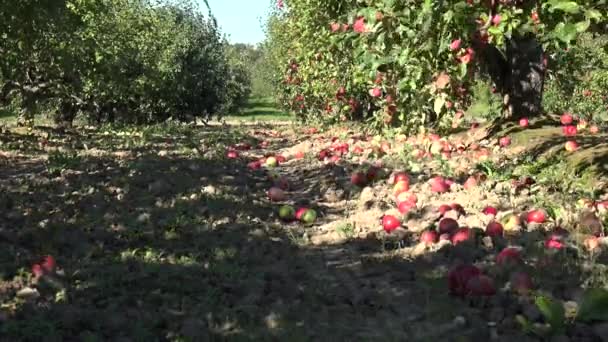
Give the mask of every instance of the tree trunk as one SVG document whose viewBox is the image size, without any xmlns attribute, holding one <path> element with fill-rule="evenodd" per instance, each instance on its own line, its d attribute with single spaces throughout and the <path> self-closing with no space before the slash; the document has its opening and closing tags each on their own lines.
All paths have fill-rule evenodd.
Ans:
<svg viewBox="0 0 608 342">
<path fill-rule="evenodd" d="M 476 49 L 480 52 L 483 69 L 490 77 L 497 89 L 505 98 L 508 111 L 505 118 L 517 119 L 523 117 L 534 117 L 540 115 L 542 111 L 542 99 L 546 67 L 543 62 L 544 54 L 541 46 L 534 37 L 515 37 L 507 41 L 506 57 L 495 47 L 491 45 L 477 45 Z"/>
<path fill-rule="evenodd" d="M 515 37 L 507 42 L 507 60 L 510 70 L 508 89 L 509 101 L 509 112 L 507 117 L 514 120 L 524 117 L 538 117 L 542 112 L 542 100 L 546 67 L 544 64 L 544 53 L 542 47 L 535 38 L 527 37 Z"/>
<path fill-rule="evenodd" d="M 55 122 L 58 127 L 66 129 L 72 128 L 73 124 L 73 120 L 74 120 L 77 113 L 77 107 L 72 103 L 65 102 L 60 105 L 56 114 L 55 115 Z"/>
</svg>

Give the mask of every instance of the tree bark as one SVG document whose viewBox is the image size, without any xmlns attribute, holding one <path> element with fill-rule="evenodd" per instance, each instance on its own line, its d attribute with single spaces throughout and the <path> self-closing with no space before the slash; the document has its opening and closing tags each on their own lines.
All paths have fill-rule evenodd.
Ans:
<svg viewBox="0 0 608 342">
<path fill-rule="evenodd" d="M 542 47 L 535 38 L 529 37 L 515 37 L 507 42 L 507 59 L 510 69 L 510 74 L 508 87 L 509 103 L 509 112 L 507 117 L 514 120 L 524 117 L 538 117 L 542 112 L 542 100 L 546 67 L 544 64 L 544 53 Z"/>
</svg>

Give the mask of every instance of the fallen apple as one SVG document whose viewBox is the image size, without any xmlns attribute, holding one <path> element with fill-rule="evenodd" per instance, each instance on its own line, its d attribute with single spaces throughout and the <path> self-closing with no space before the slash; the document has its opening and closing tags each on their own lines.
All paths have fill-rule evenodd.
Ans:
<svg viewBox="0 0 608 342">
<path fill-rule="evenodd" d="M 444 218 L 439 222 L 438 229 L 440 234 L 445 234 L 443 233 L 451 234 L 458 230 L 459 226 L 458 222 L 455 220 L 451 218 Z"/>
<path fill-rule="evenodd" d="M 435 193 L 444 193 L 449 191 L 450 187 L 443 177 L 438 176 L 431 179 L 430 182 L 431 187 L 431 191 Z"/>
<path fill-rule="evenodd" d="M 438 211 L 442 216 L 449 211 L 453 210 L 451 206 L 447 204 L 442 204 L 438 209 Z"/>
<path fill-rule="evenodd" d="M 495 207 L 489 206 L 487 206 L 487 207 L 483 209 L 482 213 L 486 215 L 496 216 L 498 212 L 498 211 Z"/>
<path fill-rule="evenodd" d="M 478 186 L 477 180 L 474 176 L 470 176 L 464 183 L 463 185 L 464 189 L 469 190 L 474 188 Z"/>
<path fill-rule="evenodd" d="M 451 238 L 452 244 L 456 245 L 462 242 L 463 242 L 467 241 L 471 239 L 473 235 L 468 227 L 463 227 L 458 229 L 457 229 Z"/>
<path fill-rule="evenodd" d="M 396 183 L 393 188 L 393 193 L 396 197 L 397 196 L 402 193 L 409 191 L 409 181 L 400 181 Z"/>
<path fill-rule="evenodd" d="M 271 201 L 280 202 L 280 201 L 284 201 L 286 198 L 285 192 L 281 189 L 277 187 L 271 187 L 268 192 L 268 196 Z"/>
<path fill-rule="evenodd" d="M 421 234 L 420 238 L 420 242 L 424 243 L 426 245 L 431 245 L 437 242 L 439 237 L 438 233 L 434 230 L 426 230 Z"/>
<path fill-rule="evenodd" d="M 416 207 L 416 203 L 408 200 L 409 201 L 400 202 L 398 205 L 398 209 L 400 213 L 405 215 L 406 214 L 414 208 Z"/>
<path fill-rule="evenodd" d="M 529 126 L 529 122 L 528 118 L 523 118 L 519 120 L 519 126 L 525 128 Z"/>
<path fill-rule="evenodd" d="M 291 206 L 289 205 L 285 205 L 279 208 L 279 217 L 284 221 L 288 221 L 286 222 L 292 221 L 295 219 L 296 213 L 295 209 Z"/>
<path fill-rule="evenodd" d="M 502 224 L 498 222 L 494 221 L 492 221 L 487 225 L 486 230 L 486 235 L 490 236 L 491 237 L 502 237 L 503 235 L 504 230 Z"/>
<path fill-rule="evenodd" d="M 296 220 L 301 221 L 304 214 L 304 213 L 309 209 L 305 207 L 302 207 L 298 208 L 295 214 L 295 216 Z"/>
<path fill-rule="evenodd" d="M 520 264 L 523 260 L 520 253 L 519 249 L 511 247 L 506 247 L 497 255 L 496 259 L 496 263 L 501 266 L 506 266 L 508 267 Z"/>
<path fill-rule="evenodd" d="M 578 145 L 576 141 L 567 141 L 565 144 L 565 150 L 569 152 L 573 152 L 577 150 L 578 149 Z"/>
<path fill-rule="evenodd" d="M 514 272 L 510 278 L 510 288 L 515 292 L 521 295 L 527 295 L 533 290 L 534 286 L 530 275 L 524 272 Z"/>
<path fill-rule="evenodd" d="M 589 127 L 589 133 L 594 134 L 598 134 L 599 132 L 600 131 L 598 126 L 597 125 L 593 125 Z"/>
<path fill-rule="evenodd" d="M 567 112 L 560 116 L 560 121 L 562 125 L 568 125 L 572 124 L 573 120 L 573 116 L 569 113 L 568 114 Z"/>
<path fill-rule="evenodd" d="M 500 147 L 506 147 L 510 145 L 511 143 L 511 138 L 508 136 L 504 136 L 506 137 L 502 137 L 499 139 L 499 143 Z"/>
<path fill-rule="evenodd" d="M 55 271 L 56 267 L 56 262 L 53 256 L 49 255 L 45 256 L 44 256 L 40 265 L 42 267 L 43 271 L 48 273 L 52 273 Z"/>
<path fill-rule="evenodd" d="M 382 219 L 382 225 L 384 230 L 388 233 L 390 233 L 395 230 L 402 225 L 401 224 L 401 223 L 395 216 L 391 215 L 384 215 Z"/>
<path fill-rule="evenodd" d="M 310 224 L 314 223 L 317 218 L 317 214 L 315 210 L 311 209 L 307 209 L 302 215 L 300 220 L 306 224 Z"/>
<path fill-rule="evenodd" d="M 448 286 L 450 294 L 458 296 L 465 296 L 467 293 L 467 284 L 471 278 L 475 277 L 481 274 L 481 271 L 476 267 L 472 265 L 466 264 L 458 265 L 451 268 L 448 273 Z"/>
<path fill-rule="evenodd" d="M 392 179 L 392 183 L 395 184 L 399 183 L 400 182 L 407 182 L 409 186 L 410 180 L 410 178 L 408 174 L 404 172 L 397 172 L 391 177 Z"/>
<path fill-rule="evenodd" d="M 475 296 L 482 296 L 486 297 L 488 296 L 492 296 L 496 294 L 496 288 L 493 279 L 488 276 L 480 274 L 470 278 L 466 284 L 466 291 L 468 295 Z"/>
<path fill-rule="evenodd" d="M 356 186 L 362 187 L 366 185 L 368 181 L 366 174 L 365 174 L 362 172 L 356 172 L 351 175 L 351 183 Z"/>
<path fill-rule="evenodd" d="M 528 223 L 537 223 L 541 224 L 545 222 L 546 220 L 546 215 L 544 211 L 542 210 L 535 209 L 528 212 L 526 218 L 528 219 L 526 219 Z"/>
<path fill-rule="evenodd" d="M 40 277 L 43 276 L 44 272 L 44 271 L 41 265 L 39 264 L 34 264 L 31 269 L 32 273 L 36 279 Z"/>
</svg>

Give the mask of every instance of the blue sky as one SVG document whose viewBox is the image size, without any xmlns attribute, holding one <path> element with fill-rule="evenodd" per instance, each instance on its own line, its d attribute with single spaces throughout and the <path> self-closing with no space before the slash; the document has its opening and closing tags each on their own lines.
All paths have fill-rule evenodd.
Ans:
<svg viewBox="0 0 608 342">
<path fill-rule="evenodd" d="M 261 20 L 264 21 L 269 8 L 270 0 L 208 0 L 212 12 L 217 19 L 223 33 L 227 34 L 228 38 L 231 43 L 241 43 L 256 44 L 260 42 L 264 39 L 264 33 L 261 24 Z M 201 10 L 206 11 L 203 1 L 199 0 Z"/>
</svg>

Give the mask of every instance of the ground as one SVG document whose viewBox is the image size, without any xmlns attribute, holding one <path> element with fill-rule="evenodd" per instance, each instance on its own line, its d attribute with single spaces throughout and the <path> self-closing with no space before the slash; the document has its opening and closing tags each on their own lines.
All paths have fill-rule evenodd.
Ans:
<svg viewBox="0 0 608 342">
<path fill-rule="evenodd" d="M 593 234 L 579 217 L 590 214 L 578 199 L 604 200 L 606 164 L 599 164 L 606 135 L 581 135 L 581 152 L 565 155 L 559 129 L 541 125 L 527 130 L 508 127 L 501 133 L 512 136 L 512 146 L 500 149 L 493 138 L 456 152 L 464 134 L 447 138 L 454 148 L 453 156 L 417 158 L 418 149 L 433 152 L 432 137 L 392 137 L 384 148 L 355 127 L 314 130 L 284 122 L 242 124 L 230 121 L 228 125 L 194 126 L 165 125 L 138 129 L 94 129 L 60 134 L 47 127 L 4 129 L 0 137 L 0 334 L 1 341 L 168 341 L 249 340 L 337 341 L 344 340 L 415 341 L 539 340 L 549 333 L 528 333 L 517 318 L 541 326 L 547 322 L 531 296 L 515 295 L 506 284 L 507 275 L 494 256 L 505 246 L 520 246 L 526 259 L 518 270 L 532 274 L 535 290 L 569 304 L 580 302 L 582 287 L 606 287 L 603 238 L 598 248 L 588 252 L 581 240 Z M 495 279 L 498 294 L 487 298 L 460 298 L 450 295 L 446 273 L 458 263 L 474 263 Z M 456 218 L 460 226 L 479 227 L 474 238 L 457 245 L 444 241 L 428 247 L 418 243 L 418 235 L 441 220 L 439 205 L 459 203 L 465 212 L 452 210 L 443 216 Z M 483 228 L 494 218 L 481 213 L 487 205 L 499 209 L 498 221 L 537 207 L 549 211 L 548 224 L 512 227 L 503 238 L 484 238 Z M 406 171 L 412 179 L 409 192 L 419 197 L 414 210 L 402 216 L 396 209 L 389 175 L 396 170 Z M 594 322 L 569 322 L 565 331 L 551 331 L 559 341 L 605 341 L 606 324 Z M 313 224 L 281 221 L 277 213 L 280 205 L 314 208 L 320 216 Z M 559 225 L 570 231 L 563 250 L 545 249 L 547 235 Z M 356 170 L 366 170 L 375 163 L 379 175 L 366 186 L 353 186 L 351 176 Z M 404 227 L 400 234 L 387 234 L 379 223 L 384 213 L 401 217 Z M 57 269 L 35 278 L 30 270 L 45 254 L 55 257 Z M 447 193 L 433 194 L 428 180 L 439 174 L 456 180 Z M 288 160 L 275 167 L 250 167 L 259 158 L 282 155 Z M 273 183 L 286 188 L 286 200 L 272 203 L 266 194 Z M 349 151 L 333 161 L 318 159 L 321 150 L 338 156 L 338 143 L 349 143 Z M 462 185 L 469 175 L 476 175 L 479 184 L 465 189 Z M 529 186 L 511 181 L 526 175 L 537 181 Z M 236 158 L 226 156 L 230 149 L 238 150 Z M 363 147 L 361 155 L 352 151 L 357 144 Z"/>
</svg>

